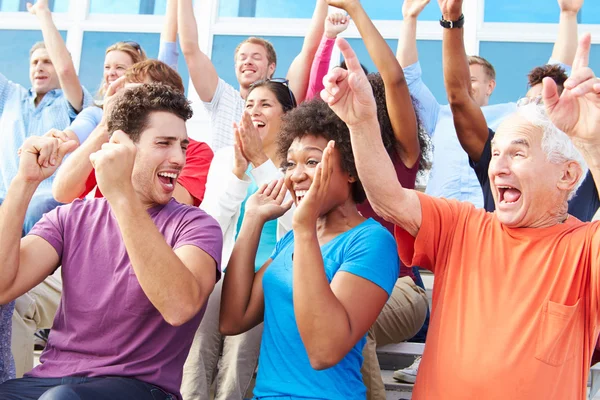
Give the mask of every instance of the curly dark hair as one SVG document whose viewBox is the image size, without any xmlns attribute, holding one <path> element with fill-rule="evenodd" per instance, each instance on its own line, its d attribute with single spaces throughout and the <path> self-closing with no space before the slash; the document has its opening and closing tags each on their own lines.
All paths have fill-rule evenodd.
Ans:
<svg viewBox="0 0 600 400">
<path fill-rule="evenodd" d="M 352 197 L 356 204 L 360 204 L 367 198 L 358 176 L 351 144 L 350 133 L 347 126 L 331 109 L 323 100 L 316 98 L 300 105 L 283 116 L 281 129 L 278 139 L 278 156 L 283 160 L 287 160 L 287 153 L 293 141 L 311 135 L 335 141 L 335 148 L 340 152 L 342 169 L 357 180 L 352 186 Z"/>
<path fill-rule="evenodd" d="M 560 96 L 564 88 L 564 83 L 568 78 L 564 68 L 559 65 L 555 64 L 547 64 L 542 66 L 537 67 L 531 70 L 528 75 L 528 85 L 530 88 L 542 83 L 544 77 L 548 77 L 552 78 L 556 83 L 558 87 L 558 92 Z"/>
<path fill-rule="evenodd" d="M 392 126 L 386 103 L 386 97 L 385 86 L 382 78 L 379 73 L 370 73 L 367 77 L 372 87 L 377 107 L 377 114 L 384 146 L 391 158 L 395 155 L 397 156 L 398 147 L 396 138 Z M 423 125 L 419 117 L 419 113 L 415 112 L 417 121 L 418 135 L 421 156 L 419 160 L 419 170 L 422 171 L 429 168 L 429 163 L 425 156 L 428 154 L 430 143 Z M 411 96 L 414 110 L 418 110 L 419 103 L 415 98 Z"/>
<path fill-rule="evenodd" d="M 129 89 L 123 90 L 114 101 L 108 112 L 107 121 L 107 126 L 109 133 L 121 130 L 129 136 L 133 142 L 137 143 L 139 141 L 141 134 L 147 127 L 150 113 L 155 112 L 162 111 L 171 113 L 186 121 L 192 117 L 193 112 L 190 103 L 183 93 L 167 85 L 154 83 L 150 84 L 145 84 Z"/>
</svg>

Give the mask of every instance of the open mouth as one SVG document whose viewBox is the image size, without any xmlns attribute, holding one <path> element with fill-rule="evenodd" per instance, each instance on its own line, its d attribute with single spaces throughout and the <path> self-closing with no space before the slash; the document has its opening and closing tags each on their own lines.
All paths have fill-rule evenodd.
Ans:
<svg viewBox="0 0 600 400">
<path fill-rule="evenodd" d="M 513 187 L 509 186 L 498 186 L 498 197 L 500 204 L 513 204 L 517 202 L 521 197 L 521 192 L 517 189 Z"/>
<path fill-rule="evenodd" d="M 174 190 L 174 186 L 177 178 L 177 173 L 159 172 L 157 175 L 160 183 L 163 188 L 166 192 L 171 192 Z"/>
<path fill-rule="evenodd" d="M 261 128 L 266 126 L 266 123 L 258 120 L 253 120 L 253 123 L 256 128 Z"/>
<path fill-rule="evenodd" d="M 252 74 L 256 72 L 256 70 L 252 69 L 243 69 L 242 72 L 242 74 Z"/>
<path fill-rule="evenodd" d="M 296 190 L 295 193 L 295 195 L 297 203 L 301 203 L 300 202 L 306 195 L 308 191 L 309 190 Z"/>
</svg>

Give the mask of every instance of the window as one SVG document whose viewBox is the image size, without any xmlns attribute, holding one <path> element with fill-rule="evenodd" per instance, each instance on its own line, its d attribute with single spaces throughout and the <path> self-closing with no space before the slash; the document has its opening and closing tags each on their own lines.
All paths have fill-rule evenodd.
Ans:
<svg viewBox="0 0 600 400">
<path fill-rule="evenodd" d="M 31 87 L 29 76 L 29 52 L 34 43 L 44 40 L 40 31 L 34 30 L 0 30 L 0 43 L 2 43 L 2 50 L 0 53 L 0 72 L 8 79 L 22 85 L 27 88 Z M 64 40 L 66 37 L 66 32 L 62 30 L 61 34 Z"/>
<path fill-rule="evenodd" d="M 26 5 L 28 2 L 35 3 L 35 0 L 0 0 L 0 11 L 7 12 L 26 12 L 27 10 Z M 54 12 L 60 13 L 64 13 L 68 11 L 69 4 L 69 0 L 49 0 L 48 2 L 50 9 Z"/>
<path fill-rule="evenodd" d="M 485 22 L 507 22 L 530 23 L 558 23 L 560 10 L 557 1 L 553 0 L 530 0 L 526 1 L 518 0 L 485 0 L 484 17 Z"/>
<path fill-rule="evenodd" d="M 137 14 L 164 15 L 166 12 L 166 4 L 167 0 L 91 0 L 90 9 L 90 13 L 95 14 Z"/>
<path fill-rule="evenodd" d="M 99 88 L 103 75 L 103 69 L 105 53 L 106 48 L 118 41 L 133 40 L 140 44 L 150 58 L 156 58 L 158 54 L 160 34 L 154 33 L 135 33 L 101 32 L 86 32 L 84 35 L 79 75 L 82 83 L 92 94 L 95 94 Z M 187 91 L 189 76 L 185 62 L 180 50 L 180 56 L 178 62 L 178 71 L 182 78 Z"/>
<path fill-rule="evenodd" d="M 235 73 L 234 64 L 234 53 L 236 48 L 239 43 L 249 36 L 240 36 L 216 35 L 213 40 L 212 61 L 220 77 L 237 89 L 239 86 Z M 304 37 L 263 37 L 272 43 L 277 53 L 277 66 L 274 77 L 285 77 L 293 59 L 298 55 L 302 47 Z"/>
<path fill-rule="evenodd" d="M 447 104 L 447 98 L 444 87 L 442 63 L 442 41 L 419 40 L 417 44 L 419 55 L 419 59 L 423 73 L 423 81 L 434 95 L 440 104 Z M 367 68 L 369 72 L 377 72 L 365 46 L 362 39 L 350 39 L 349 43 L 355 51 L 361 63 Z M 397 40 L 389 40 L 387 42 L 395 54 L 397 47 Z"/>
</svg>

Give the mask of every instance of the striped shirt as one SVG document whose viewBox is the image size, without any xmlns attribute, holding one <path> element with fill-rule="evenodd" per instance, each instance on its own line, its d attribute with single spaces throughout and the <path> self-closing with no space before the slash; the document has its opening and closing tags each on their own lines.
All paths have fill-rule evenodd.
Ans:
<svg viewBox="0 0 600 400">
<path fill-rule="evenodd" d="M 212 134 L 211 147 L 215 153 L 222 148 L 234 145 L 233 122 L 239 122 L 242 116 L 244 109 L 244 99 L 242 99 L 240 92 L 220 78 L 219 79 L 218 86 L 211 101 L 203 103 L 211 118 L 211 130 Z"/>
</svg>

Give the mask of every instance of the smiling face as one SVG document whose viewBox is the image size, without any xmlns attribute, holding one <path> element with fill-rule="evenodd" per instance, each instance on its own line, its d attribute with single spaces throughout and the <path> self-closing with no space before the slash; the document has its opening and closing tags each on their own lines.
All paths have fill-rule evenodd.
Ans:
<svg viewBox="0 0 600 400">
<path fill-rule="evenodd" d="M 246 102 L 246 111 L 251 115 L 254 126 L 258 129 L 263 143 L 263 149 L 275 143 L 276 139 L 281 127 L 281 119 L 284 114 L 282 106 L 277 99 L 276 95 L 265 86 L 254 88 L 248 95 Z"/>
<path fill-rule="evenodd" d="M 267 55 L 267 51 L 263 45 L 247 42 L 242 44 L 237 53 L 235 59 L 236 60 L 235 67 L 237 80 L 242 87 L 249 87 L 252 83 L 270 78 L 275 70 L 275 64 L 270 64 Z"/>
<path fill-rule="evenodd" d="M 179 117 L 169 112 L 158 111 L 149 114 L 147 128 L 142 132 L 137 145 L 137 153 L 132 175 L 132 181 L 135 190 L 144 205 L 150 207 L 160 204 L 167 204 L 171 199 L 176 182 L 185 164 L 185 155 L 189 142 L 186 129 L 185 121 Z"/>
<path fill-rule="evenodd" d="M 30 58 L 30 79 L 33 91 L 37 94 L 44 95 L 51 90 L 60 88 L 60 85 L 56 71 L 45 48 L 37 48 L 32 54 Z"/>
<path fill-rule="evenodd" d="M 120 77 L 124 75 L 127 69 L 131 67 L 135 63 L 130 55 L 123 51 L 118 50 L 114 50 L 108 52 L 105 57 L 104 65 L 103 84 L 105 88 Z"/>
<path fill-rule="evenodd" d="M 509 227 L 539 227 L 552 226 L 561 220 L 562 213 L 566 214 L 566 203 L 568 194 L 574 185 L 573 181 L 572 164 L 568 162 L 560 163 L 550 162 L 542 147 L 543 133 L 541 127 L 536 127 L 519 115 L 514 115 L 505 120 L 498 129 L 492 142 L 492 157 L 488 172 L 491 189 L 496 205 L 496 214 L 501 223 Z M 578 181 L 581 172 L 579 172 L 574 182 Z"/>
<path fill-rule="evenodd" d="M 300 203 L 308 191 L 313 181 L 317 165 L 321 162 L 324 151 L 328 143 L 327 139 L 321 136 L 306 135 L 294 140 L 288 150 L 287 159 L 284 164 L 285 168 L 285 183 L 287 188 L 290 192 L 296 205 Z M 325 215 L 338 206 L 342 205 L 349 200 L 352 201 L 352 185 L 356 180 L 350 176 L 348 172 L 344 171 L 342 167 L 340 154 L 338 150 L 334 147 L 330 160 L 333 167 L 333 170 L 328 189 L 328 197 L 322 207 L 321 215 Z"/>
</svg>

